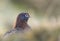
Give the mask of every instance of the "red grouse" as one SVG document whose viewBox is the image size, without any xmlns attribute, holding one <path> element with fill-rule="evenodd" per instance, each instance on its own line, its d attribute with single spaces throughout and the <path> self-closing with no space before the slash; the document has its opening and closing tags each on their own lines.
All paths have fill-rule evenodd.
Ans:
<svg viewBox="0 0 60 41">
<path fill-rule="evenodd" d="M 29 30 L 30 30 L 30 28 L 28 24 L 27 23 L 30 16 L 28 13 L 20 13 L 17 17 L 15 27 L 9 31 L 5 33 L 3 37 L 11 36 L 13 34 L 18 33 L 22 33 L 20 32 L 24 33 Z"/>
</svg>

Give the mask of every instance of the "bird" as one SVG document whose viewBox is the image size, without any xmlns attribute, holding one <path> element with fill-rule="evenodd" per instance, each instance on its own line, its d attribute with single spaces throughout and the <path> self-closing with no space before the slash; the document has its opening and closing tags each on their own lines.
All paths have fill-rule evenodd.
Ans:
<svg viewBox="0 0 60 41">
<path fill-rule="evenodd" d="M 5 40 L 7 36 L 7 39 L 10 35 L 11 37 L 13 33 L 13 35 L 17 33 L 18 33 L 20 34 L 16 36 L 20 36 L 21 32 L 23 34 L 28 31 L 30 31 L 31 27 L 27 24 L 29 23 L 27 23 L 30 17 L 29 13 L 21 12 L 23 13 L 20 13 L 17 17 L 15 25 L 16 26 L 12 27 L 14 28 L 6 32 L 3 36 L 3 37 Z"/>
</svg>

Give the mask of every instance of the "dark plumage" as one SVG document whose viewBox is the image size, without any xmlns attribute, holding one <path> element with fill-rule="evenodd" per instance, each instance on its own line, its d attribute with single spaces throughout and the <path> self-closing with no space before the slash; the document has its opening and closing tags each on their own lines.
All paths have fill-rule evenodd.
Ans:
<svg viewBox="0 0 60 41">
<path fill-rule="evenodd" d="M 13 27 L 18 29 L 19 28 L 25 29 L 24 28 L 28 27 L 27 20 L 28 22 L 29 17 L 30 17 L 28 13 L 23 13 L 19 14 L 17 18 L 15 27 Z"/>
<path fill-rule="evenodd" d="M 14 28 L 9 31 L 5 33 L 3 37 L 6 37 L 15 33 L 25 32 L 26 31 L 30 29 L 29 25 L 27 23 L 30 16 L 28 13 L 20 13 L 17 18 L 16 23 Z"/>
</svg>

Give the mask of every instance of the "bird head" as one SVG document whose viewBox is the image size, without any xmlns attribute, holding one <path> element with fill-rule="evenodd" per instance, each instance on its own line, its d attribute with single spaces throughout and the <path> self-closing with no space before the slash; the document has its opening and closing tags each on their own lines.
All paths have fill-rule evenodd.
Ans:
<svg viewBox="0 0 60 41">
<path fill-rule="evenodd" d="M 20 21 L 24 21 L 25 22 L 26 21 L 27 22 L 29 18 L 30 17 L 28 13 L 21 13 L 18 15 L 18 19 L 20 19 Z"/>
</svg>

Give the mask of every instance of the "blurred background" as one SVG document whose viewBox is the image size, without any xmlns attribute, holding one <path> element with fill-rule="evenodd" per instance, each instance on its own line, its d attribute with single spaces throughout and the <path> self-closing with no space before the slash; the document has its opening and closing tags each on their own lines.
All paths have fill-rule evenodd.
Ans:
<svg viewBox="0 0 60 41">
<path fill-rule="evenodd" d="M 17 15 L 22 12 L 28 12 L 30 15 L 31 16 L 28 22 L 28 23 L 32 29 L 32 32 L 27 36 L 26 37 L 30 39 L 26 40 L 27 41 L 60 41 L 60 0 L 0 0 L 0 36 L 1 36 L 7 31 L 13 28 Z M 12 41 L 17 41 L 13 39 L 12 40 L 10 39 L 10 41 L 14 40 Z M 31 34 L 31 35 L 30 36 L 30 34 Z M 0 40 L 1 40 L 1 39 L 0 38 Z M 25 40 L 24 39 L 24 41 L 25 41 Z"/>
</svg>

